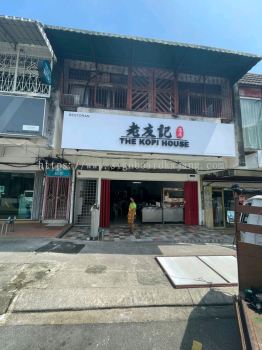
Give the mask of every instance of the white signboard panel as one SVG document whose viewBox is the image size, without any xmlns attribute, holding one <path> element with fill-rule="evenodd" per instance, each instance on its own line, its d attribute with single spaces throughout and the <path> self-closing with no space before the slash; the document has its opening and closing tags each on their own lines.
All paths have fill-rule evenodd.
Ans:
<svg viewBox="0 0 262 350">
<path fill-rule="evenodd" d="M 235 156 L 235 147 L 234 126 L 231 124 L 224 124 L 208 122 L 188 121 L 176 119 L 167 119 L 144 117 L 97 113 L 65 112 L 64 117 L 62 141 L 62 148 L 89 150 L 131 152 L 162 153 L 168 154 L 191 155 L 218 156 Z"/>
<path fill-rule="evenodd" d="M 188 256 L 186 257 L 157 257 L 158 261 L 172 282 L 176 287 L 183 286 L 194 286 L 217 285 L 224 285 L 228 283 L 224 279 L 211 269 L 195 256 Z"/>
<path fill-rule="evenodd" d="M 178 287 L 193 287 L 209 285 L 223 286 L 224 285 L 235 285 L 238 283 L 237 264 L 236 258 L 233 256 L 198 256 L 176 257 L 160 257 L 155 257 L 167 275 L 174 286 Z"/>
<path fill-rule="evenodd" d="M 230 283 L 238 284 L 238 278 L 237 261 L 236 257 L 232 256 L 199 256 L 199 259 L 209 266 L 216 272 Z"/>
</svg>

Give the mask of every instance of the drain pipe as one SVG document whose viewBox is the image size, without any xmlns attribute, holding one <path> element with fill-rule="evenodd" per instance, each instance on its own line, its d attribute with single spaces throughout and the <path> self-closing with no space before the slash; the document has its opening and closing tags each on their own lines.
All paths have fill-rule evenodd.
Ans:
<svg viewBox="0 0 262 350">
<path fill-rule="evenodd" d="M 233 86 L 233 96 L 234 114 L 235 132 L 239 158 L 239 166 L 246 166 L 245 157 L 244 143 L 243 134 L 242 121 L 241 112 L 240 99 L 238 85 L 236 82 Z"/>
</svg>

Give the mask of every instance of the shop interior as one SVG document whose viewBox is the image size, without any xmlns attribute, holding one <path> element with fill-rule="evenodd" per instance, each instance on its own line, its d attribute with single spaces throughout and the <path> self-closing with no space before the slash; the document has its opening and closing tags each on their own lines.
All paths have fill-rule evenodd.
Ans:
<svg viewBox="0 0 262 350">
<path fill-rule="evenodd" d="M 139 181 L 119 181 L 113 180 L 111 183 L 110 223 L 115 224 L 125 224 L 127 221 L 127 215 L 130 201 L 130 197 L 134 198 L 137 205 L 137 210 L 136 223 L 184 223 L 184 182 Z"/>
</svg>

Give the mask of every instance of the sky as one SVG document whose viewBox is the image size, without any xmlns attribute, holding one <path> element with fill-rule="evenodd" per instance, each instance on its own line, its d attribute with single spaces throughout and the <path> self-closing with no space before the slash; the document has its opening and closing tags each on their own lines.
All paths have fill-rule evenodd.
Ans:
<svg viewBox="0 0 262 350">
<path fill-rule="evenodd" d="M 196 44 L 252 53 L 262 56 L 262 0 L 72 0 L 46 0 L 42 1 L 32 0 L 0 0 L 0 14 L 34 19 L 46 24 L 97 31 L 138 36 Z M 253 67 L 252 72 L 262 74 L 262 62 Z"/>
</svg>

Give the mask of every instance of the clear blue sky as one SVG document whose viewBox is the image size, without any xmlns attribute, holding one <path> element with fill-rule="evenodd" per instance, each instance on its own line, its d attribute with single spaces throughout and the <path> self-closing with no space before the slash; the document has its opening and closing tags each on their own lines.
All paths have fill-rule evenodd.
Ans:
<svg viewBox="0 0 262 350">
<path fill-rule="evenodd" d="M 211 46 L 246 52 L 254 53 L 262 56 L 262 0 L 73 0 L 0 0 L 0 14 L 16 16 L 35 19 L 48 24 L 91 30 L 156 38 Z M 262 62 L 253 69 L 253 72 L 262 73 Z"/>
</svg>

